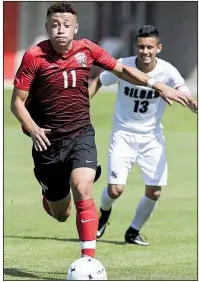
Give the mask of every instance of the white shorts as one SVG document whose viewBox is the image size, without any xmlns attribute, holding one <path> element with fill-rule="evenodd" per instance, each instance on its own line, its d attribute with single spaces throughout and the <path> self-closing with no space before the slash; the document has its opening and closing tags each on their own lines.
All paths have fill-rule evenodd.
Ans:
<svg viewBox="0 0 199 282">
<path fill-rule="evenodd" d="M 167 186 L 167 164 L 165 148 L 165 141 L 164 136 L 160 135 L 160 136 L 151 135 L 149 136 L 145 135 L 145 136 L 134 135 L 126 133 L 112 133 L 110 141 L 109 153 L 108 158 L 108 184 L 126 184 L 129 172 L 131 171 L 132 166 L 136 163 L 138 164 L 141 170 L 142 177 L 145 185 L 156 186 Z"/>
</svg>

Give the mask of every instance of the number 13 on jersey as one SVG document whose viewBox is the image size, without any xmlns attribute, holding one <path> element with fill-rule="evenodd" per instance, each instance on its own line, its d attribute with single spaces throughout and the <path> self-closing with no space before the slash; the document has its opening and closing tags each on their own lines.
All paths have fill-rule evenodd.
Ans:
<svg viewBox="0 0 199 282">
<path fill-rule="evenodd" d="M 69 87 L 68 72 L 66 71 L 63 72 L 64 82 L 64 88 L 68 88 Z M 72 76 L 72 86 L 73 88 L 76 87 L 76 72 L 75 70 L 71 70 L 70 72 Z"/>
<path fill-rule="evenodd" d="M 144 113 L 147 112 L 149 104 L 149 102 L 145 100 L 143 101 L 135 100 L 134 102 L 134 106 L 133 110 L 134 112 L 138 112 L 139 111 L 140 113 Z"/>
</svg>

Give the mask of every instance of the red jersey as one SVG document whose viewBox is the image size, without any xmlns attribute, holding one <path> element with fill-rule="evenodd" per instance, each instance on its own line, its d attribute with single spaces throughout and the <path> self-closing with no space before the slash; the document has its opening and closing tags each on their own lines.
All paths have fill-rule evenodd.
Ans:
<svg viewBox="0 0 199 282">
<path fill-rule="evenodd" d="M 16 74 L 14 81 L 14 85 L 18 88 L 30 92 L 25 104 L 32 118 L 40 127 L 50 129 L 53 133 L 48 136 L 50 140 L 55 140 L 65 137 L 71 137 L 78 134 L 86 128 L 91 125 L 90 120 L 90 106 L 88 88 L 88 83 L 89 73 L 92 65 L 99 66 L 107 70 L 113 70 L 118 62 L 101 47 L 86 39 L 76 41 L 75 39 L 72 43 L 72 48 L 64 55 L 57 53 L 52 47 L 49 39 L 41 42 L 37 45 L 27 50 L 23 57 L 21 64 Z"/>
</svg>

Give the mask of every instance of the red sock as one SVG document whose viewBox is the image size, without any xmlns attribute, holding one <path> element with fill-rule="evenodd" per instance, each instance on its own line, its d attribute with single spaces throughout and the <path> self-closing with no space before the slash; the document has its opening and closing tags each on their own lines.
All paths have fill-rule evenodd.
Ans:
<svg viewBox="0 0 199 282">
<path fill-rule="evenodd" d="M 47 202 L 46 198 L 43 196 L 42 202 L 43 204 L 43 206 L 46 212 L 51 216 L 52 216 L 50 209 Z"/>
<path fill-rule="evenodd" d="M 82 255 L 86 255 L 92 257 L 96 256 L 95 255 L 96 241 L 96 236 L 98 228 L 98 215 L 96 207 L 92 198 L 87 200 L 82 200 L 75 202 L 77 214 L 76 212 L 76 222 L 78 231 Z"/>
</svg>

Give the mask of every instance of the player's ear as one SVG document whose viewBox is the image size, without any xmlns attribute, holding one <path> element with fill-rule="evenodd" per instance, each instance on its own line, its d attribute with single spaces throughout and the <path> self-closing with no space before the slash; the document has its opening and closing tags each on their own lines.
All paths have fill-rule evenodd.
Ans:
<svg viewBox="0 0 199 282">
<path fill-rule="evenodd" d="M 159 54 L 162 50 L 162 44 L 158 44 L 157 54 Z"/>
<path fill-rule="evenodd" d="M 77 34 L 78 33 L 79 25 L 77 22 L 75 29 L 75 34 Z"/>
</svg>

